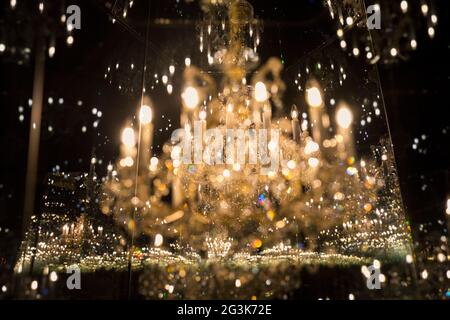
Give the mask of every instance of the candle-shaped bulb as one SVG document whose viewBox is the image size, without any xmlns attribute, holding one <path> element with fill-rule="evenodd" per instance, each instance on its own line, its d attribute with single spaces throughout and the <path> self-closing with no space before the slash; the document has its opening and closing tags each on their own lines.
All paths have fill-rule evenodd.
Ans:
<svg viewBox="0 0 450 320">
<path fill-rule="evenodd" d="M 141 123 L 145 125 L 146 124 L 148 124 L 152 122 L 152 116 L 153 116 L 151 107 L 147 105 L 142 105 L 140 110 L 139 117 Z"/>
<path fill-rule="evenodd" d="M 306 90 L 306 99 L 309 106 L 314 107 L 321 107 L 323 103 L 322 96 L 319 88 L 315 86 L 312 87 Z"/>
<path fill-rule="evenodd" d="M 353 121 L 353 115 L 351 111 L 348 107 L 344 106 L 343 106 L 337 111 L 336 115 L 336 119 L 337 123 L 341 128 L 348 129 L 352 123 Z"/>
<path fill-rule="evenodd" d="M 268 99 L 268 95 L 266 85 L 262 82 L 257 82 L 255 85 L 255 100 L 258 102 L 264 102 Z"/>
<path fill-rule="evenodd" d="M 292 129 L 293 139 L 295 142 L 299 142 L 300 140 L 300 134 L 301 130 L 299 120 L 298 121 L 299 114 L 296 105 L 294 104 L 291 109 L 291 116 L 292 120 L 291 121 Z"/>
<path fill-rule="evenodd" d="M 199 95 L 197 89 L 191 86 L 188 87 L 187 86 L 182 94 L 182 98 L 187 108 L 192 109 L 196 108 L 199 102 Z"/>
<path fill-rule="evenodd" d="M 128 127 L 124 129 L 122 133 L 122 142 L 125 146 L 130 148 L 135 146 L 136 143 L 134 130 L 132 128 Z"/>
<path fill-rule="evenodd" d="M 206 106 L 207 105 L 203 105 L 199 113 L 199 119 L 202 120 L 206 120 L 207 115 Z"/>
<path fill-rule="evenodd" d="M 190 134 L 191 130 L 191 125 L 189 120 L 187 120 L 184 127 L 186 132 L 189 132 Z"/>
<path fill-rule="evenodd" d="M 295 104 L 294 104 L 291 109 L 291 118 L 294 119 L 298 119 L 299 114 L 298 111 L 298 110 Z"/>
</svg>

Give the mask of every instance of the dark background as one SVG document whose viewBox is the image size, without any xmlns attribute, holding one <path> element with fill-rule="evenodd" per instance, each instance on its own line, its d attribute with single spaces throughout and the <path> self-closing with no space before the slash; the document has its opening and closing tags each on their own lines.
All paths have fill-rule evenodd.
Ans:
<svg viewBox="0 0 450 320">
<path fill-rule="evenodd" d="M 118 153 L 119 133 L 127 118 L 133 115 L 139 100 L 140 74 L 145 46 L 143 41 L 147 11 L 144 1 L 136 1 L 136 7 L 130 10 L 127 24 L 111 23 L 104 5 L 106 1 L 87 1 L 74 1 L 82 7 L 82 29 L 75 32 L 75 42 L 72 48 L 67 48 L 62 37 L 57 40 L 55 58 L 47 60 L 44 107 L 39 168 L 39 183 L 38 192 L 42 193 L 42 182 L 46 174 L 58 165 L 61 171 L 89 171 L 90 158 L 94 154 L 105 162 L 98 167 L 98 173 L 103 174 L 106 166 Z M 450 122 L 448 118 L 450 79 L 449 3 L 444 0 L 437 2 L 439 22 L 434 40 L 419 41 L 419 46 L 409 60 L 386 66 L 379 65 L 380 78 L 395 152 L 404 202 L 417 240 L 421 237 L 416 231 L 422 223 L 432 228 L 440 229 L 438 220 L 445 221 L 445 204 L 450 192 L 449 179 Z M 32 95 L 33 59 L 20 65 L 12 59 L 0 55 L 0 151 L 0 249 L 3 265 L 11 264 L 21 237 L 24 187 L 30 114 L 28 100 Z M 299 4 L 292 1 L 251 1 L 258 17 L 267 20 L 262 38 L 262 61 L 272 55 L 282 55 L 288 66 L 295 63 L 302 54 L 334 35 L 334 28 L 325 10 L 320 7 L 319 1 L 310 0 Z M 160 75 L 172 62 L 179 71 L 184 62 L 184 56 L 191 56 L 193 64 L 202 65 L 205 59 L 198 55 L 195 21 L 201 14 L 197 3 L 178 1 L 152 1 L 150 43 L 147 68 Z M 147 88 L 155 86 L 151 97 L 157 102 L 156 119 L 155 148 L 169 137 L 171 130 L 167 125 L 178 123 L 179 91 L 168 97 L 164 88 L 149 79 L 146 83 Z M 290 25 L 304 31 L 301 38 L 297 33 L 288 34 L 284 32 Z M 96 129 L 92 123 L 98 119 L 91 111 L 94 107 L 103 112 Z M 155 18 L 171 18 L 174 23 L 167 25 L 158 24 Z M 175 89 L 182 79 L 177 71 L 173 81 Z M 24 122 L 19 121 L 19 106 L 23 106 Z M 324 26 L 320 34 L 312 27 L 318 25 Z M 416 137 L 420 141 L 416 150 L 412 146 Z M 47 98 L 53 96 L 54 104 L 48 105 Z M 130 63 L 135 64 L 135 73 L 129 70 Z M 87 127 L 87 133 L 80 132 L 82 125 Z M 109 66 L 112 72 L 104 77 Z M 61 96 L 65 103 L 57 103 Z M 53 132 L 48 132 L 48 126 L 52 126 Z M 39 209 L 39 194 L 36 202 Z M 13 32 L 24 31 L 18 28 Z M 116 63 L 121 65 L 115 70 Z"/>
</svg>

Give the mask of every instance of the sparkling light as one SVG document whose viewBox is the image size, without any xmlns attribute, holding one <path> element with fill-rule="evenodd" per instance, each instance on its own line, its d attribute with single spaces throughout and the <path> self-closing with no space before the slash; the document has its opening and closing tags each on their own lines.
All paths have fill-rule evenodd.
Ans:
<svg viewBox="0 0 450 320">
<path fill-rule="evenodd" d="M 316 87 L 312 87 L 306 90 L 306 98 L 308 105 L 310 105 L 312 107 L 318 107 L 322 106 L 323 102 L 321 92 L 319 88 Z"/>
<path fill-rule="evenodd" d="M 52 47 L 49 47 L 48 52 L 50 58 L 52 58 L 55 54 L 56 48 L 54 46 L 50 46 Z"/>
<path fill-rule="evenodd" d="M 129 127 L 128 127 L 124 129 L 122 133 L 122 143 L 126 146 L 130 148 L 135 146 L 136 141 L 135 138 L 135 134 L 133 129 Z"/>
<path fill-rule="evenodd" d="M 197 89 L 191 86 L 187 86 L 182 94 L 182 97 L 186 106 L 190 109 L 193 109 L 197 107 L 199 103 L 199 95 Z"/>
<path fill-rule="evenodd" d="M 408 9 L 408 2 L 406 0 L 402 0 L 404 1 L 401 1 L 400 6 L 403 13 L 406 13 Z"/>
<path fill-rule="evenodd" d="M 147 105 L 143 105 L 140 109 L 139 118 L 140 122 L 145 125 L 146 124 L 148 124 L 152 122 L 152 111 L 151 107 Z"/>
<path fill-rule="evenodd" d="M 348 107 L 344 106 L 340 107 L 336 114 L 336 119 L 337 123 L 340 127 L 345 129 L 349 128 L 351 124 L 353 121 L 353 115 L 351 111 Z"/>
<path fill-rule="evenodd" d="M 268 99 L 268 95 L 266 87 L 264 83 L 262 82 L 257 82 L 255 85 L 255 100 L 258 102 L 264 102 Z"/>
</svg>

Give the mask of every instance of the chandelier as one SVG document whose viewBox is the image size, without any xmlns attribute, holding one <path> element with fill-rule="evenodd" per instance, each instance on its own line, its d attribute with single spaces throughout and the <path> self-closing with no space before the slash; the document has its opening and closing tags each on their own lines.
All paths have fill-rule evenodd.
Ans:
<svg viewBox="0 0 450 320">
<path fill-rule="evenodd" d="M 75 261 L 81 269 L 92 271 L 106 267 L 111 270 L 140 270 L 140 293 L 149 298 L 283 298 L 300 284 L 300 270 L 305 266 L 351 266 L 359 268 L 375 259 L 387 261 L 410 254 L 410 233 L 403 211 L 390 138 L 383 138 L 363 156 L 355 139 L 355 108 L 345 100 L 335 101 L 330 109 L 327 85 L 310 73 L 303 74 L 301 89 L 305 96 L 307 114 L 294 104 L 287 109 L 283 103 L 283 95 L 287 89 L 282 77 L 283 65 L 278 57 L 269 58 L 261 67 L 258 52 L 262 26 L 254 16 L 253 7 L 245 0 L 203 2 L 204 19 L 199 26 L 199 49 L 206 55 L 208 72 L 187 62 L 183 74 L 183 87 L 181 91 L 180 126 L 163 146 L 161 154 L 153 154 L 154 114 L 158 106 L 144 90 L 141 103 L 133 120 L 128 121 L 121 135 L 120 155 L 116 162 L 108 166 L 108 172 L 97 191 L 101 211 L 107 220 L 112 220 L 121 233 L 89 223 L 86 214 L 72 225 L 66 221 L 58 221 L 58 231 L 40 230 L 39 238 L 49 241 L 38 241 L 34 250 L 26 250 L 27 240 L 16 267 L 17 273 L 34 260 L 40 265 L 57 266 L 60 262 L 48 259 L 57 256 L 66 265 Z M 80 180 L 88 188 L 96 178 L 89 176 Z M 89 196 L 83 203 L 93 205 L 93 197 Z M 70 248 L 78 246 L 84 248 L 74 253 Z M 345 71 L 336 69 L 339 77 Z"/>
</svg>

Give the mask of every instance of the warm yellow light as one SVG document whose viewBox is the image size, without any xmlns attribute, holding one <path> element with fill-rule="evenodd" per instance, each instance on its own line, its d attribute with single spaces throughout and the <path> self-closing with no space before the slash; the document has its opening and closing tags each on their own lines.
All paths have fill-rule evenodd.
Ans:
<svg viewBox="0 0 450 320">
<path fill-rule="evenodd" d="M 306 99 L 308 104 L 312 107 L 318 107 L 322 106 L 323 102 L 321 93 L 319 88 L 317 87 L 312 87 L 306 90 Z"/>
<path fill-rule="evenodd" d="M 262 82 L 257 82 L 255 85 L 255 100 L 258 102 L 264 102 L 268 99 L 268 95 L 266 87 L 264 83 Z"/>
<path fill-rule="evenodd" d="M 351 111 L 348 107 L 343 106 L 337 111 L 336 118 L 337 123 L 340 127 L 345 129 L 349 128 L 353 120 L 353 115 Z"/>
<path fill-rule="evenodd" d="M 200 121 L 201 120 L 206 120 L 207 116 L 206 106 L 203 106 L 200 111 L 199 114 Z"/>
<path fill-rule="evenodd" d="M 57 281 L 58 277 L 56 272 L 54 271 L 53 270 L 50 274 L 50 281 L 55 282 Z"/>
<path fill-rule="evenodd" d="M 139 118 L 141 123 L 144 124 L 148 124 L 152 122 L 152 110 L 150 106 L 146 105 L 142 105 L 140 109 Z"/>
<path fill-rule="evenodd" d="M 163 243 L 163 236 L 161 234 L 157 234 L 155 237 L 155 239 L 154 243 L 156 247 L 158 247 L 162 245 Z"/>
<path fill-rule="evenodd" d="M 308 163 L 310 167 L 315 168 L 319 165 L 319 160 L 316 158 L 313 157 L 308 159 Z"/>
<path fill-rule="evenodd" d="M 191 86 L 188 87 L 187 86 L 182 94 L 182 97 L 184 101 L 184 102 L 189 109 L 193 109 L 198 106 L 199 100 L 199 95 L 197 89 Z"/>
<path fill-rule="evenodd" d="M 287 167 L 292 170 L 293 168 L 294 170 L 296 166 L 296 162 L 293 160 L 289 160 L 287 163 Z"/>
<path fill-rule="evenodd" d="M 422 4 L 421 6 L 421 10 L 423 14 L 423 15 L 427 15 L 429 10 L 429 8 L 427 4 Z"/>
<path fill-rule="evenodd" d="M 49 47 L 48 52 L 50 58 L 52 58 L 55 54 L 56 50 L 54 46 L 50 46 L 52 47 Z"/>
<path fill-rule="evenodd" d="M 130 147 L 130 148 L 134 146 L 136 142 L 135 139 L 135 134 L 133 129 L 129 127 L 128 127 L 124 129 L 122 133 L 122 142 L 125 146 Z"/>
<path fill-rule="evenodd" d="M 308 156 L 310 154 L 318 151 L 319 149 L 319 145 L 313 141 L 311 140 L 310 140 L 306 143 L 304 151 Z"/>
<path fill-rule="evenodd" d="M 297 119 L 299 115 L 296 105 L 293 105 L 291 109 L 291 118 L 293 119 Z"/>
<path fill-rule="evenodd" d="M 74 39 L 73 36 L 69 35 L 66 39 L 66 43 L 70 46 L 74 43 Z"/>
</svg>

